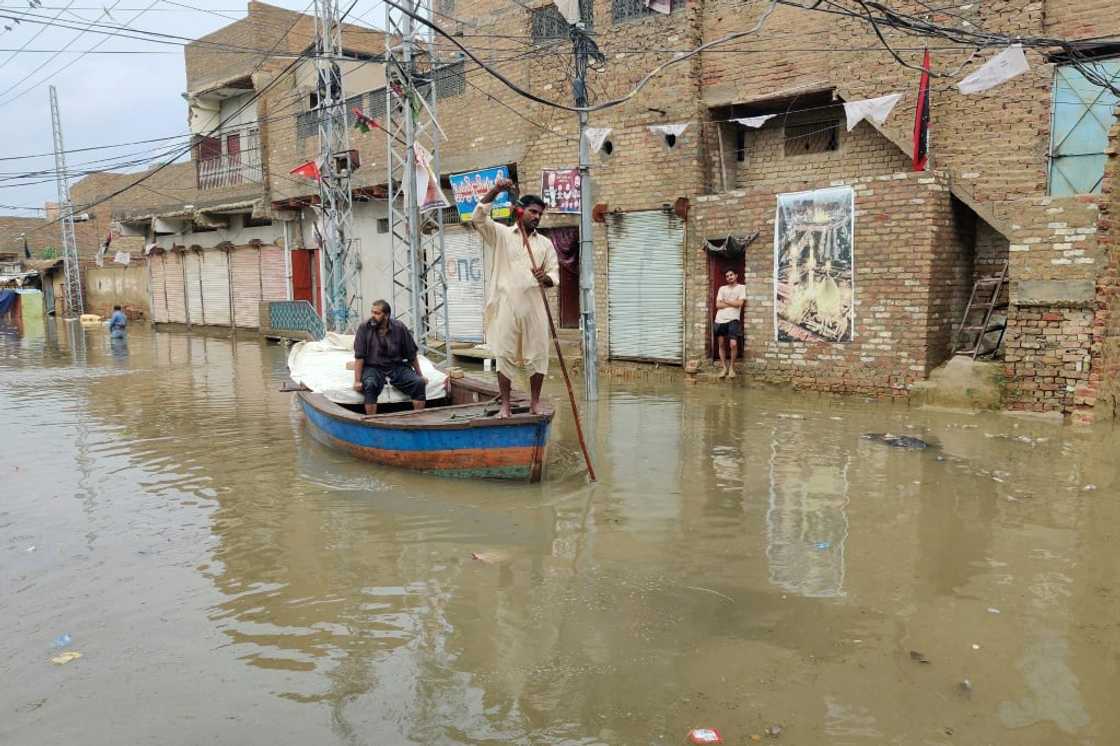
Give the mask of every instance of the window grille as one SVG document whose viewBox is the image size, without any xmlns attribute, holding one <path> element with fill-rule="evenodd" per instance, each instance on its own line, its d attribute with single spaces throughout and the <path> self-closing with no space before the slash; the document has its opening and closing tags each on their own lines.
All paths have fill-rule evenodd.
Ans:
<svg viewBox="0 0 1120 746">
<path fill-rule="evenodd" d="M 838 150 L 840 121 L 836 119 L 814 121 L 784 125 L 784 152 L 786 156 L 791 156 L 832 151 Z"/>
<path fill-rule="evenodd" d="M 533 10 L 531 20 L 531 39 L 535 43 L 557 39 L 565 39 L 569 37 L 569 24 L 553 3 L 544 7 Z M 586 28 L 590 28 L 593 22 L 594 12 L 594 0 L 580 0 L 580 14 Z"/>
<path fill-rule="evenodd" d="M 617 22 L 662 15 L 649 9 L 643 0 L 612 0 L 612 21 Z M 687 0 L 671 0 L 670 11 L 675 13 L 686 8 Z"/>
<path fill-rule="evenodd" d="M 437 98 L 445 98 L 463 94 L 465 90 L 465 66 L 463 60 L 438 68 L 435 72 L 436 94 Z"/>
</svg>

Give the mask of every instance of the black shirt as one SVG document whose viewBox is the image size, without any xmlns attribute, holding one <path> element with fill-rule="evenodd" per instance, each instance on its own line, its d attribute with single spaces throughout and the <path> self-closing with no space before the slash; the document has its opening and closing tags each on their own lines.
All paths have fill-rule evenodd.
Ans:
<svg viewBox="0 0 1120 746">
<path fill-rule="evenodd" d="M 360 325 L 355 336 L 354 350 L 355 358 L 364 360 L 364 365 L 386 368 L 395 366 L 401 362 L 411 362 L 419 352 L 410 330 L 401 322 L 391 318 L 388 323 L 388 329 L 384 335 L 378 331 L 371 318 Z"/>
</svg>

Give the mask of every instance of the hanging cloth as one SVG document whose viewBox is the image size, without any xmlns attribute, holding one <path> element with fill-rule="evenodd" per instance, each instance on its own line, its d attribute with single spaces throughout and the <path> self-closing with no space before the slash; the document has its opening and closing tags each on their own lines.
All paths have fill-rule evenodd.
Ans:
<svg viewBox="0 0 1120 746">
<path fill-rule="evenodd" d="M 862 120 L 867 119 L 879 126 L 883 125 L 902 95 L 898 93 L 871 99 L 859 100 L 845 103 L 844 107 L 847 123 L 847 128 L 849 132 Z"/>
<path fill-rule="evenodd" d="M 979 93 L 999 85 L 1028 71 L 1029 65 L 1021 45 L 1015 44 L 994 57 L 977 70 L 959 82 L 957 86 L 962 94 L 970 94 Z"/>
<path fill-rule="evenodd" d="M 574 227 L 557 227 L 549 230 L 548 235 L 553 243 L 560 266 L 570 273 L 579 273 L 579 253 L 580 247 L 578 229 Z"/>
<path fill-rule="evenodd" d="M 604 143 L 611 132 L 613 128 L 599 128 L 589 127 L 585 129 L 585 135 L 590 149 L 592 153 L 598 153 L 602 148 Z"/>
<path fill-rule="evenodd" d="M 778 115 L 776 114 L 768 114 L 753 117 L 732 119 L 731 121 L 752 129 L 757 129 L 763 126 L 768 121 Z"/>
</svg>

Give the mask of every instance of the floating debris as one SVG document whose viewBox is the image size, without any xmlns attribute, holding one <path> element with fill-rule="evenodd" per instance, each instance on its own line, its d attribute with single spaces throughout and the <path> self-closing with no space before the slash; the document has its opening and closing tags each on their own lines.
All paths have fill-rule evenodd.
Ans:
<svg viewBox="0 0 1120 746">
<path fill-rule="evenodd" d="M 52 647 L 57 648 L 64 648 L 68 646 L 72 643 L 72 637 L 67 632 L 55 638 L 52 642 Z"/>
<path fill-rule="evenodd" d="M 723 743 L 721 736 L 718 730 L 711 728 L 698 728 L 690 731 L 688 735 L 689 741 L 694 744 L 702 745 L 707 744 L 719 744 Z"/>
<path fill-rule="evenodd" d="M 898 435 L 887 433 L 865 433 L 862 438 L 896 448 L 923 449 L 930 447 L 928 443 L 921 439 L 912 436 Z"/>
<path fill-rule="evenodd" d="M 923 664 L 930 664 L 930 660 L 922 653 L 912 649 L 909 653 L 910 658 L 914 661 Z"/>
<path fill-rule="evenodd" d="M 765 733 L 768 737 L 775 738 L 779 737 L 783 731 L 783 727 L 779 724 L 773 724 L 766 729 Z"/>
<path fill-rule="evenodd" d="M 51 658 L 50 662 L 57 665 L 64 665 L 82 657 L 82 653 L 75 651 L 68 651 Z"/>
</svg>

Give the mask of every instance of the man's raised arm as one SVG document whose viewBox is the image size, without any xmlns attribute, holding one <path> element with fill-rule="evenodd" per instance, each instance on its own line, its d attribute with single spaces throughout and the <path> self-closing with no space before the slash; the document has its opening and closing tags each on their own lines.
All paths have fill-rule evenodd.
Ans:
<svg viewBox="0 0 1120 746">
<path fill-rule="evenodd" d="M 478 202 L 473 213 L 471 222 L 478 231 L 484 242 L 492 245 L 496 239 L 496 224 L 490 216 L 492 204 L 499 194 L 512 188 L 512 181 L 508 179 L 497 179 L 495 184 Z"/>
</svg>

